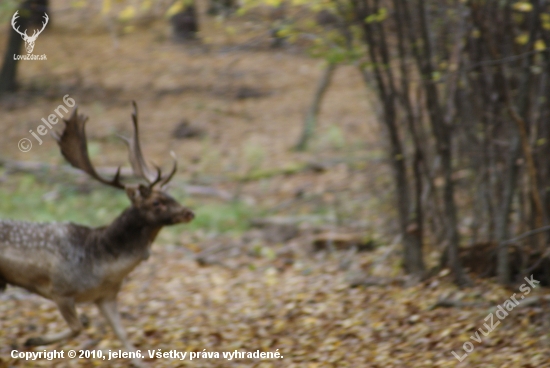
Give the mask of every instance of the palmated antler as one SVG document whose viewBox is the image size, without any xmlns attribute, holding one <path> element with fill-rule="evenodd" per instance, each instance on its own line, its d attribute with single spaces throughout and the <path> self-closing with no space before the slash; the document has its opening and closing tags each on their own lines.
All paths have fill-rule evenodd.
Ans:
<svg viewBox="0 0 550 368">
<path fill-rule="evenodd" d="M 95 179 L 104 184 L 120 189 L 126 188 L 120 181 L 120 166 L 112 180 L 107 180 L 98 175 L 91 162 L 88 153 L 85 128 L 85 124 L 88 119 L 86 115 L 77 115 L 77 110 L 76 106 L 68 120 L 62 119 L 65 123 L 65 127 L 60 137 L 56 132 L 52 132 L 54 137 L 58 143 L 62 154 L 65 158 L 72 166 L 85 172 Z"/>
<path fill-rule="evenodd" d="M 161 187 L 167 184 L 173 177 L 177 169 L 177 161 L 173 153 L 174 163 L 172 170 L 168 175 L 163 177 L 160 168 L 155 165 L 156 173 L 148 166 L 143 156 L 139 139 L 138 114 L 136 102 L 132 102 L 134 110 L 132 114 L 132 118 L 134 130 L 133 138 L 127 138 L 123 136 L 119 136 L 127 143 L 129 150 L 129 158 L 134 174 L 135 175 L 146 180 L 151 188 L 160 182 Z"/>
<path fill-rule="evenodd" d="M 86 116 L 77 114 L 77 108 L 75 108 L 69 119 L 65 121 L 65 127 L 60 137 L 57 133 L 53 132 L 54 137 L 57 141 L 61 149 L 61 153 L 72 166 L 85 172 L 95 179 L 104 184 L 109 185 L 124 190 L 126 186 L 120 182 L 120 166 L 112 180 L 107 180 L 98 175 L 93 166 L 88 155 L 87 144 L 85 129 L 85 124 L 88 118 Z M 177 169 L 177 161 L 173 152 L 174 164 L 171 172 L 167 175 L 163 176 L 159 167 L 155 166 L 156 170 L 152 170 L 147 164 L 142 153 L 139 140 L 139 132 L 137 112 L 137 104 L 133 102 L 134 111 L 132 117 L 134 129 L 134 133 L 132 138 L 128 138 L 120 136 L 127 144 L 129 149 L 129 160 L 135 176 L 143 179 L 148 183 L 150 188 L 160 183 L 161 187 L 167 184 L 173 177 Z"/>
</svg>

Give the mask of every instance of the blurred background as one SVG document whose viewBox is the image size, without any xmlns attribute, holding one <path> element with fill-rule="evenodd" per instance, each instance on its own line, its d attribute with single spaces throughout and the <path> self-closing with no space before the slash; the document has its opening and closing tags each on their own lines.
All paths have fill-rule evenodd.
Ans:
<svg viewBox="0 0 550 368">
<path fill-rule="evenodd" d="M 169 192 L 197 214 L 192 224 L 163 229 L 149 260 L 133 272 L 120 295 L 124 322 L 137 348 L 188 351 L 280 351 L 284 358 L 278 361 L 254 360 L 183 362 L 156 359 L 154 366 L 355 367 L 440 367 L 458 364 L 451 351 L 463 356 L 462 346 L 491 308 L 507 299 L 528 274 L 549 285 L 550 135 L 549 115 L 550 81 L 550 6 L 545 1 L 315 0 L 1 0 L 0 15 L 0 218 L 32 221 L 70 221 L 90 226 L 105 225 L 130 204 L 125 195 L 95 182 L 65 163 L 44 119 L 53 114 L 70 116 L 69 97 L 88 118 L 89 155 L 100 173 L 111 176 L 122 164 L 124 176 L 130 173 L 125 144 L 116 135 L 131 135 L 131 101 L 138 103 L 142 147 L 147 160 L 169 170 L 173 150 L 180 166 Z M 488 338 L 484 339 L 460 366 L 549 366 L 546 292 L 537 290 Z M 21 290 L 10 288 L 0 296 L 0 367 L 30 365 L 8 356 L 29 333 L 61 329 L 63 322 L 52 304 Z M 92 322 L 84 334 L 58 348 L 115 349 L 119 344 L 92 307 L 81 308 Z M 57 366 L 92 366 L 98 362 L 63 360 Z M 17 30 L 37 35 L 33 51 Z M 14 55 L 45 55 L 45 60 L 18 60 Z M 53 362 L 37 361 L 32 365 L 49 367 Z"/>
</svg>

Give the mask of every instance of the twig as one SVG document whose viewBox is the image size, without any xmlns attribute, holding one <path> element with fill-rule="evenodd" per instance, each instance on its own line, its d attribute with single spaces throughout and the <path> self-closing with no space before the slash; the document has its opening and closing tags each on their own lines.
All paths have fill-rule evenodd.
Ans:
<svg viewBox="0 0 550 368">
<path fill-rule="evenodd" d="M 449 299 L 439 299 L 436 303 L 428 308 L 428 310 L 433 310 L 441 307 L 442 308 L 457 308 L 474 307 L 478 307 L 483 306 L 483 303 L 477 302 L 463 302 L 455 300 Z"/>
<path fill-rule="evenodd" d="M 504 241 L 499 244 L 499 247 L 506 246 L 504 245 L 512 244 L 518 241 L 533 235 L 546 231 L 550 230 L 550 225 L 548 225 L 543 227 L 526 232 L 514 238 Z"/>
</svg>

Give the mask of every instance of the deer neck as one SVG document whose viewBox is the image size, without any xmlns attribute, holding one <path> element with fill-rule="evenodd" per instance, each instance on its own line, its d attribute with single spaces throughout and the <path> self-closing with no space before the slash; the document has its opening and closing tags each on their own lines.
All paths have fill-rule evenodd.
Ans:
<svg viewBox="0 0 550 368">
<path fill-rule="evenodd" d="M 162 225 L 152 225 L 142 216 L 136 208 L 131 207 L 126 210 L 108 226 L 98 229 L 99 233 L 99 237 L 101 242 L 109 253 L 117 256 L 123 254 L 139 254 L 143 253 L 147 259 L 150 246 L 162 228 Z"/>
</svg>

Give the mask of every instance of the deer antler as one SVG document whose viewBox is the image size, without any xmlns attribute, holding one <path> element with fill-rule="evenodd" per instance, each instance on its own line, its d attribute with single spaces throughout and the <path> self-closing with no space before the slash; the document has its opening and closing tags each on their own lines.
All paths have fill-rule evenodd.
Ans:
<svg viewBox="0 0 550 368">
<path fill-rule="evenodd" d="M 24 38 L 28 37 L 26 33 L 26 29 L 24 32 L 19 31 L 19 27 L 18 25 L 16 29 L 16 19 L 19 18 L 18 11 L 16 11 L 12 18 L 11 23 L 13 29 Z"/>
<path fill-rule="evenodd" d="M 171 150 L 171 155 L 174 161 L 172 170 L 171 171 L 166 177 L 162 179 L 161 183 L 161 187 L 167 185 L 174 175 L 177 170 L 177 159 L 174 152 L 172 151 Z"/>
<path fill-rule="evenodd" d="M 41 30 L 40 31 L 34 30 L 33 34 L 29 37 L 32 39 L 36 39 L 42 32 L 45 28 L 48 23 L 49 19 L 48 15 L 45 12 L 44 14 L 45 22 L 42 22 L 43 25 Z M 26 31 L 25 32 L 26 34 Z"/>
<path fill-rule="evenodd" d="M 135 175 L 144 179 L 149 183 L 158 182 L 159 178 L 159 170 L 157 167 L 157 175 L 155 175 L 148 165 L 143 157 L 139 139 L 139 132 L 137 106 L 134 100 L 133 105 L 134 110 L 132 114 L 133 128 L 133 137 L 129 138 L 119 135 L 119 137 L 123 139 L 128 146 L 129 152 L 129 160 Z"/>
<path fill-rule="evenodd" d="M 45 22 L 42 22 L 42 28 L 40 31 L 34 30 L 33 34 L 30 36 L 27 35 L 26 30 L 23 32 L 19 31 L 19 26 L 16 27 L 16 21 L 18 17 L 19 19 L 18 11 L 16 11 L 16 12 L 13 16 L 11 22 L 12 28 L 25 39 L 29 39 L 33 40 L 37 38 L 42 32 L 45 28 L 48 23 L 49 19 L 48 14 L 44 13 Z"/>
<path fill-rule="evenodd" d="M 138 114 L 137 105 L 134 100 L 132 103 L 134 110 L 132 114 L 132 118 L 134 130 L 134 134 L 132 138 L 127 138 L 123 136 L 119 136 L 127 143 L 129 150 L 129 159 L 135 175 L 146 180 L 151 188 L 160 182 L 162 186 L 166 185 L 171 179 L 177 170 L 177 161 L 174 156 L 174 165 L 172 170 L 169 175 L 163 177 L 160 168 L 156 167 L 156 175 L 147 164 L 143 156 L 139 140 Z"/>
<path fill-rule="evenodd" d="M 62 154 L 65 158 L 72 166 L 85 172 L 95 179 L 104 184 L 120 189 L 125 189 L 125 187 L 120 181 L 120 166 L 114 177 L 109 181 L 99 176 L 95 170 L 90 160 L 88 153 L 85 129 L 85 124 L 88 118 L 86 116 L 77 114 L 76 106 L 68 121 L 64 119 L 65 127 L 60 137 L 56 132 L 52 132 L 54 137 L 58 143 Z"/>
<path fill-rule="evenodd" d="M 98 175 L 93 166 L 88 155 L 87 144 L 85 129 L 85 124 L 88 118 L 86 116 L 77 114 L 77 109 L 75 108 L 69 119 L 65 121 L 65 127 L 60 137 L 56 132 L 51 132 L 61 148 L 61 153 L 72 166 L 85 172 L 95 179 L 104 184 L 108 185 L 121 189 L 125 189 L 125 185 L 120 182 L 120 166 L 115 176 L 110 181 L 103 178 Z M 143 156 L 140 145 L 139 138 L 139 132 L 137 112 L 137 104 L 133 102 L 134 111 L 132 117 L 134 129 L 134 133 L 132 138 L 128 138 L 120 136 L 127 144 L 129 149 L 129 160 L 135 175 L 143 179 L 148 183 L 150 188 L 160 183 L 161 187 L 167 184 L 173 177 L 177 169 L 177 161 L 173 152 L 174 164 L 170 174 L 163 176 L 159 167 L 155 166 L 155 171 L 148 166 Z"/>
</svg>

